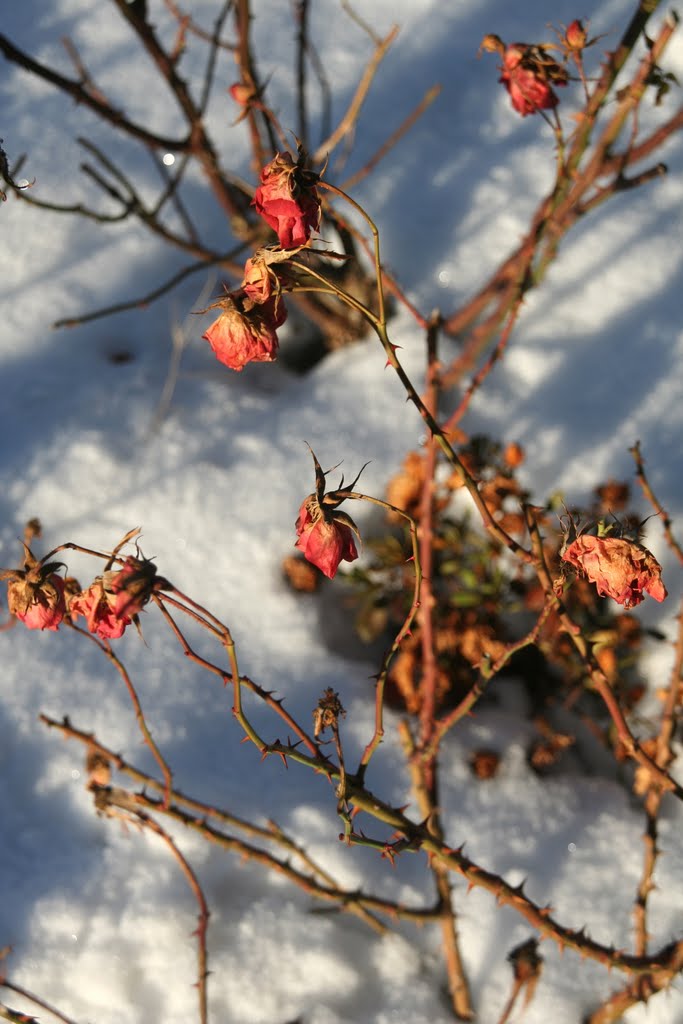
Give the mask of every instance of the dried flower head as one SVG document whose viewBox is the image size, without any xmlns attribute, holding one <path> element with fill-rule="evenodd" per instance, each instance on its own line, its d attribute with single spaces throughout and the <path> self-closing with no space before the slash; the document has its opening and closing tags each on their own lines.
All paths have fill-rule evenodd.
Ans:
<svg viewBox="0 0 683 1024">
<path fill-rule="evenodd" d="M 253 204 L 256 210 L 277 234 L 282 249 L 290 249 L 306 245 L 312 232 L 318 229 L 320 218 L 320 200 L 316 191 L 317 174 L 305 167 L 305 155 L 300 148 L 296 163 L 288 152 L 279 153 L 262 169 L 260 186 L 256 189 Z"/>
<path fill-rule="evenodd" d="M 320 699 L 316 708 L 313 713 L 314 725 L 314 737 L 317 739 L 321 733 L 327 728 L 337 729 L 339 717 L 344 717 L 346 713 L 339 699 L 339 695 L 331 688 L 327 688 Z"/>
<path fill-rule="evenodd" d="M 155 566 L 150 561 L 129 556 L 120 569 L 107 571 L 99 577 L 84 591 L 72 598 L 69 605 L 69 612 L 73 620 L 79 615 L 84 617 L 89 631 L 104 639 L 119 639 L 152 595 L 157 578 Z"/>
<path fill-rule="evenodd" d="M 275 359 L 279 345 L 276 331 L 285 321 L 287 313 L 284 303 L 279 296 L 273 295 L 258 305 L 251 300 L 245 301 L 244 293 L 232 292 L 215 304 L 223 311 L 202 336 L 211 346 L 218 360 L 233 370 L 240 371 L 250 362 L 269 362 Z"/>
<path fill-rule="evenodd" d="M 554 61 L 542 47 L 516 43 L 507 47 L 504 52 L 501 78 L 499 80 L 507 88 L 513 108 L 524 117 L 548 109 L 554 109 L 560 101 L 553 90 L 552 85 L 566 86 L 568 79 L 568 75 L 565 69 Z"/>
<path fill-rule="evenodd" d="M 634 607 L 642 602 L 646 593 L 660 603 L 667 597 L 667 591 L 661 579 L 661 567 L 653 555 L 645 547 L 633 541 L 608 535 L 603 537 L 580 535 L 561 554 L 563 560 L 571 564 L 595 584 L 599 595 L 610 597 L 626 608 Z"/>
<path fill-rule="evenodd" d="M 329 578 L 334 578 L 341 561 L 354 561 L 358 556 L 354 535 L 359 538 L 359 532 L 351 517 L 338 509 L 338 505 L 347 498 L 358 478 L 347 488 L 342 488 L 343 478 L 338 489 L 332 492 L 325 493 L 325 475 L 313 452 L 316 476 L 316 491 L 308 496 L 301 505 L 296 525 L 297 539 L 295 546 L 301 550 L 308 561 L 315 565 Z"/>
<path fill-rule="evenodd" d="M 564 36 L 564 43 L 568 51 L 579 52 L 585 48 L 588 40 L 587 31 L 580 20 L 576 19 L 567 26 Z"/>
<path fill-rule="evenodd" d="M 61 563 L 53 562 L 43 564 L 36 559 L 26 544 L 24 544 L 25 559 L 23 569 L 0 570 L 0 579 L 8 579 L 8 608 L 10 613 L 25 624 L 28 629 L 56 630 L 67 612 L 64 594 L 64 580 L 56 574 L 56 570 L 61 567 Z"/>
<path fill-rule="evenodd" d="M 553 85 L 566 86 L 569 77 L 565 67 L 555 61 L 542 46 L 523 43 L 516 43 L 506 46 L 498 35 L 491 33 L 484 37 L 479 52 L 496 52 L 502 57 L 501 74 L 499 81 L 504 84 L 510 96 L 512 105 L 523 117 L 543 110 L 556 108 L 559 100 L 552 87 Z"/>
</svg>

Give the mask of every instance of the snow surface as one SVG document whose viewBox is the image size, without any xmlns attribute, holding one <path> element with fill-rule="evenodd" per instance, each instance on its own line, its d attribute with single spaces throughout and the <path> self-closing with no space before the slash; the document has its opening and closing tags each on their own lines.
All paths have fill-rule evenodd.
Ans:
<svg viewBox="0 0 683 1024">
<path fill-rule="evenodd" d="M 370 459 L 362 487 L 377 495 L 423 431 L 374 340 L 331 355 L 306 378 L 291 377 L 278 363 L 233 374 L 217 364 L 200 336 L 209 319 L 189 316 L 206 281 L 196 278 L 153 307 L 55 334 L 53 320 L 142 294 L 185 262 L 130 223 L 107 228 L 42 212 L 10 199 L 0 210 L 3 247 L 1 360 L 0 564 L 15 565 L 24 522 L 38 514 L 45 527 L 44 550 L 66 540 L 107 549 L 134 525 L 143 528 L 143 549 L 172 581 L 231 625 L 244 672 L 280 694 L 305 723 L 325 686 L 339 690 L 348 712 L 343 735 L 350 751 L 360 750 L 372 732 L 371 675 L 377 666 L 325 648 L 318 601 L 292 596 L 280 577 L 281 558 L 292 549 L 295 512 L 312 485 L 308 440 L 325 466 L 342 460 L 349 475 Z M 196 1018 L 195 902 L 161 843 L 96 817 L 84 785 L 82 750 L 45 731 L 37 714 L 66 715 L 143 769 L 154 770 L 120 680 L 94 649 L 67 631 L 40 635 L 18 628 L 1 636 L 0 945 L 12 944 L 8 975 L 83 1024 L 180 1024 Z M 681 524 L 683 146 L 679 137 L 665 147 L 670 177 L 610 203 L 571 233 L 542 290 L 530 297 L 506 358 L 471 409 L 466 426 L 522 443 L 529 454 L 523 475 L 539 499 L 557 489 L 582 500 L 601 479 L 633 474 L 628 448 L 640 438 L 653 485 L 675 520 Z M 475 4 L 457 0 L 374 0 L 362 12 L 382 34 L 395 21 L 403 26 L 366 104 L 348 174 L 360 166 L 435 80 L 444 90 L 428 114 L 355 193 L 380 224 L 386 261 L 422 309 L 454 310 L 515 244 L 552 175 L 552 144 L 543 121 L 513 115 L 491 59 L 475 60 L 480 39 L 492 30 L 507 40 L 544 37 L 547 25 L 590 14 L 592 31 L 614 39 L 634 4 L 613 0 L 579 11 L 567 1 Z M 305 894 L 259 868 L 179 832 L 179 842 L 201 878 L 210 906 L 210 1019 L 223 1024 L 445 1024 L 449 1019 L 437 930 L 402 925 L 380 938 L 355 917 L 320 914 Z M 628 935 L 633 897 L 641 869 L 643 816 L 617 781 L 577 774 L 539 781 L 525 765 L 526 731 L 512 687 L 451 737 L 443 753 L 443 803 L 451 841 L 514 884 L 527 877 L 530 897 L 555 906 L 559 919 L 608 944 Z M 325 783 L 241 744 L 229 693 L 183 660 L 154 611 L 144 616 L 145 647 L 132 630 L 116 646 L 137 684 L 149 722 L 182 790 L 262 822 L 271 815 L 342 883 L 418 904 L 428 898 L 423 857 L 401 857 L 392 871 L 370 851 L 339 845 L 333 795 Z M 70 34 L 105 92 L 158 131 L 178 132 L 177 115 L 113 7 L 91 0 L 26 0 L 3 9 L 3 31 L 31 53 L 72 73 L 59 39 Z M 11 157 L 28 150 L 24 173 L 36 179 L 35 194 L 72 202 L 93 194 L 78 171 L 77 134 L 93 138 L 155 185 L 155 168 L 132 146 L 101 127 L 93 116 L 8 64 L 1 67 L 4 146 Z M 527 924 L 481 891 L 455 889 L 464 956 L 480 1021 L 497 1021 L 509 990 L 508 950 L 531 935 Z M 545 969 L 526 1024 L 572 1024 L 620 985 L 622 979 L 544 942 Z M 315 37 L 343 110 L 369 54 L 369 44 L 334 0 L 312 4 Z M 668 801 L 660 823 L 662 849 L 649 911 L 654 948 L 682 934 L 681 806 Z M 289 3 L 255 0 L 255 35 L 283 123 L 288 124 L 294 74 L 284 59 L 292 33 Z M 210 121 L 229 164 L 249 177 L 247 139 L 224 92 L 234 73 L 228 61 L 221 74 Z M 663 563 L 670 598 L 661 609 L 645 605 L 642 614 L 673 640 L 681 586 L 656 523 L 647 542 Z M 393 733 L 372 764 L 370 786 L 400 805 L 409 788 Z M 629 1024 L 681 1024 L 681 983 L 626 1015 Z M 496 785 L 472 784 L 467 756 L 481 744 L 499 745 L 506 753 Z M 160 423 L 156 416 L 178 324 L 189 337 L 171 406 Z M 401 314 L 391 326 L 408 370 L 421 379 L 423 341 Z M 208 238 L 224 248 L 221 225 L 197 178 L 195 197 Z M 652 687 L 666 682 L 672 650 L 664 643 L 649 658 Z M 670 46 L 665 67 L 683 77 L 683 36 Z M 199 0 L 192 13 L 209 25 L 215 4 Z M 68 569 L 85 577 L 93 565 L 74 555 Z M 108 356 L 122 350 L 134 358 L 115 365 Z M 262 720 L 274 739 L 281 723 Z"/>
</svg>

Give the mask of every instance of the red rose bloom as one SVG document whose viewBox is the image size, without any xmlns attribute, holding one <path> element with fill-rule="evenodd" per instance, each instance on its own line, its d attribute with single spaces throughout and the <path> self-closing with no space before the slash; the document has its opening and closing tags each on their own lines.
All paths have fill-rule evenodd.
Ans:
<svg viewBox="0 0 683 1024">
<path fill-rule="evenodd" d="M 528 47 L 523 44 L 512 44 L 506 48 L 503 54 L 503 67 L 500 82 L 504 84 L 510 95 L 512 105 L 523 117 L 545 109 L 554 109 L 559 101 L 550 84 L 551 80 L 560 85 L 567 85 L 567 73 L 551 60 L 545 61 L 543 51 L 538 47 Z"/>
<path fill-rule="evenodd" d="M 315 495 L 311 495 L 302 503 L 296 524 L 297 540 L 295 546 L 301 550 L 307 560 L 317 567 L 329 578 L 334 578 L 341 561 L 352 561 L 359 557 L 354 538 L 355 523 L 343 512 L 324 510 L 320 505 Z"/>
<path fill-rule="evenodd" d="M 667 591 L 661 579 L 661 567 L 652 554 L 640 544 L 623 539 L 607 536 L 602 538 L 584 535 L 574 540 L 561 555 L 562 559 L 573 565 L 595 584 L 599 595 L 608 596 L 628 609 L 642 602 L 646 592 L 660 603 L 667 597 Z"/>
<path fill-rule="evenodd" d="M 265 302 L 245 310 L 245 302 L 236 293 L 220 301 L 222 311 L 220 315 L 202 336 L 211 346 L 218 360 L 233 370 L 240 371 L 250 362 L 269 362 L 275 359 L 278 349 L 277 328 L 284 323 L 287 313 L 283 302 L 277 295 Z"/>
<path fill-rule="evenodd" d="M 320 203 L 315 186 L 316 174 L 303 168 L 299 162 L 295 163 L 290 154 L 286 152 L 277 154 L 261 173 L 261 184 L 256 190 L 253 201 L 256 210 L 277 234 L 281 247 L 285 249 L 297 248 L 306 245 L 312 231 L 317 230 L 320 220 Z"/>
</svg>

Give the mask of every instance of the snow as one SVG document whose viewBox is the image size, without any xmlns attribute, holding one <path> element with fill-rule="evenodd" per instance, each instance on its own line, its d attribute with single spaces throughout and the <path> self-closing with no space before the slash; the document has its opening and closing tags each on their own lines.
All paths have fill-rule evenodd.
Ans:
<svg viewBox="0 0 683 1024">
<path fill-rule="evenodd" d="M 325 467 L 341 461 L 348 479 L 368 460 L 362 488 L 379 495 L 409 448 L 418 447 L 424 431 L 374 340 L 331 354 L 307 377 L 291 377 L 280 364 L 249 367 L 239 376 L 218 365 L 200 336 L 209 318 L 192 315 L 207 279 L 197 276 L 155 305 L 57 333 L 54 320 L 144 294 L 184 261 L 130 223 L 106 226 L 45 213 L 10 199 L 0 209 L 4 253 L 1 321 L 0 564 L 15 565 L 25 521 L 38 514 L 45 528 L 40 552 L 67 540 L 106 550 L 136 525 L 160 572 L 231 626 L 244 673 L 285 698 L 288 711 L 306 723 L 325 686 L 339 690 L 348 713 L 342 729 L 352 759 L 372 734 L 371 676 L 377 665 L 327 649 L 318 601 L 294 596 L 281 579 L 280 562 L 291 550 L 297 508 L 314 483 L 307 441 Z M 168 851 L 155 838 L 96 817 L 86 790 L 82 749 L 45 730 L 37 715 L 65 716 L 146 771 L 154 771 L 121 680 L 96 650 L 69 632 L 34 634 L 17 627 L 1 636 L 0 945 L 12 944 L 7 975 L 83 1024 L 183 1023 L 196 1017 L 196 904 Z M 670 177 L 609 203 L 572 231 L 541 290 L 529 296 L 509 352 L 473 403 L 466 426 L 525 445 L 524 481 L 540 499 L 556 489 L 581 500 L 602 478 L 633 475 L 628 449 L 639 438 L 653 485 L 676 524 L 683 513 L 680 467 L 683 393 L 681 325 L 683 147 L 679 136 L 665 147 Z M 552 174 L 552 145 L 544 122 L 514 117 L 490 58 L 474 58 L 483 34 L 533 39 L 581 14 L 566 0 L 518 4 L 383 0 L 364 13 L 379 33 L 403 25 L 368 98 L 346 174 L 352 174 L 436 80 L 444 92 L 412 132 L 354 193 L 379 223 L 386 261 L 421 309 L 449 312 L 481 283 L 519 239 Z M 209 905 L 209 1015 L 220 1024 L 443 1024 L 450 1020 L 437 929 L 403 924 L 381 937 L 352 915 L 334 915 L 276 874 L 211 846 L 179 827 L 170 829 L 201 879 Z M 641 870 L 643 814 L 616 779 L 574 773 L 540 781 L 525 764 L 526 727 L 511 693 L 458 729 L 443 750 L 443 802 L 449 841 L 514 885 L 527 878 L 529 896 L 603 943 L 624 941 Z M 131 629 L 117 645 L 180 789 L 263 825 L 270 816 L 343 885 L 418 904 L 431 898 L 423 855 L 400 857 L 392 871 L 373 851 L 340 845 L 333 793 L 324 781 L 272 757 L 262 764 L 231 716 L 231 693 L 182 658 L 156 613 L 144 614 L 144 645 Z M 113 8 L 91 0 L 26 1 L 3 12 L 3 31 L 19 45 L 72 73 L 58 40 L 70 34 L 106 92 L 158 132 L 180 133 L 174 109 Z M 5 148 L 11 158 L 24 149 L 35 195 L 74 202 L 97 195 L 78 172 L 77 134 L 111 147 L 114 137 L 93 115 L 7 63 L 0 78 Z M 497 1021 L 510 989 L 509 950 L 532 933 L 525 921 L 458 881 L 455 897 L 464 956 L 480 1021 Z M 544 941 L 545 968 L 525 1024 L 573 1024 L 621 984 L 618 977 Z M 335 113 L 349 101 L 371 46 L 334 0 L 312 5 L 315 39 L 336 88 Z M 683 902 L 680 804 L 668 801 L 660 821 L 662 849 L 649 910 L 654 949 L 680 935 Z M 292 73 L 279 56 L 292 35 L 290 5 L 255 0 L 255 34 L 283 123 L 291 116 Z M 220 85 L 210 119 L 227 163 L 249 179 L 248 139 Z M 371 789 L 400 805 L 410 797 L 398 744 L 392 729 L 370 770 Z M 662 562 L 670 598 L 661 609 L 643 608 L 644 618 L 674 639 L 681 581 L 656 524 L 650 524 L 647 543 Z M 629 1024 L 674 1024 L 683 1019 L 681 984 L 626 1014 Z M 405 312 L 390 325 L 407 371 L 419 382 L 423 367 L 422 342 Z M 506 751 L 495 785 L 473 784 L 467 757 L 485 743 Z M 160 423 L 157 414 L 177 328 L 187 336 L 177 386 Z M 633 4 L 612 0 L 591 10 L 592 31 L 616 34 Z M 216 214 L 197 181 L 197 205 L 212 244 L 227 248 Z M 155 168 L 128 142 L 118 142 L 117 158 L 156 185 Z M 665 644 L 648 656 L 653 688 L 667 680 L 672 650 Z M 682 36 L 667 51 L 666 68 L 683 76 Z M 204 0 L 191 5 L 196 19 L 209 24 L 216 5 Z M 68 571 L 86 578 L 93 564 L 74 553 Z M 263 734 L 274 737 L 282 724 L 255 710 Z M 150 3 L 163 26 L 162 4 Z"/>
</svg>

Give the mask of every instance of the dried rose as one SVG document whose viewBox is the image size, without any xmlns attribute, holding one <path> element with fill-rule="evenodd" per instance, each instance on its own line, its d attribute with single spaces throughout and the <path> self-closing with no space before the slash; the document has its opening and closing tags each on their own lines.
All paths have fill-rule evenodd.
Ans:
<svg viewBox="0 0 683 1024">
<path fill-rule="evenodd" d="M 256 254 L 247 260 L 244 269 L 244 278 L 241 285 L 242 289 L 252 303 L 256 305 L 261 305 L 267 303 L 273 295 L 277 295 L 277 279 L 273 272 L 269 271 L 266 260 Z"/>
<path fill-rule="evenodd" d="M 296 524 L 297 540 L 295 546 L 300 549 L 308 561 L 315 565 L 329 578 L 334 578 L 341 561 L 354 561 L 358 556 L 353 534 L 358 532 L 352 520 L 344 512 L 325 510 L 318 502 L 316 497 L 313 493 L 302 504 Z"/>
<path fill-rule="evenodd" d="M 223 311 L 202 336 L 211 346 L 218 360 L 233 370 L 240 371 L 250 362 L 271 362 L 277 357 L 278 345 L 277 328 L 283 324 L 287 315 L 284 303 L 279 296 L 273 296 L 267 301 L 246 309 L 243 297 L 238 293 L 231 293 L 217 304 Z"/>
<path fill-rule="evenodd" d="M 118 639 L 149 600 L 156 580 L 156 568 L 150 561 L 129 556 L 120 569 L 107 571 L 93 582 L 86 590 L 72 598 L 69 604 L 69 612 L 73 620 L 80 615 L 86 619 L 88 630 L 104 639 Z"/>
<path fill-rule="evenodd" d="M 106 595 L 114 595 L 110 599 L 116 615 L 132 617 L 138 614 L 149 600 L 157 580 L 155 565 L 147 559 L 128 556 L 120 569 L 107 571 L 102 575 Z"/>
<path fill-rule="evenodd" d="M 85 617 L 88 631 L 104 639 L 119 639 L 132 620 L 129 616 L 116 610 L 104 588 L 103 578 L 98 578 L 84 591 L 72 599 L 69 606 L 69 613 L 74 621 L 78 615 Z"/>
<path fill-rule="evenodd" d="M 307 560 L 316 566 L 329 578 L 334 578 L 341 561 L 354 561 L 358 556 L 354 535 L 358 538 L 359 532 L 351 517 L 338 509 L 339 504 L 348 497 L 356 481 L 348 487 L 325 493 L 325 476 L 315 455 L 311 453 L 314 459 L 316 478 L 316 491 L 308 496 L 301 505 L 296 524 L 297 539 L 295 546 L 301 550 Z"/>
<path fill-rule="evenodd" d="M 578 52 L 584 49 L 587 44 L 587 33 L 581 21 L 576 18 L 566 29 L 564 39 L 565 44 L 568 50 Z"/>
<path fill-rule="evenodd" d="M 550 58 L 541 47 L 517 43 L 509 46 L 504 50 L 502 73 L 499 81 L 504 84 L 510 96 L 512 105 L 523 117 L 545 109 L 554 109 L 560 100 L 551 87 L 551 83 L 562 86 L 567 84 L 568 76 L 565 70 Z"/>
<path fill-rule="evenodd" d="M 646 592 L 660 603 L 667 597 L 667 591 L 661 579 L 661 567 L 653 555 L 643 546 L 635 542 L 610 536 L 602 537 L 583 535 L 575 539 L 562 554 L 562 559 L 573 565 L 595 584 L 599 595 L 608 596 L 628 609 L 642 602 Z"/>
<path fill-rule="evenodd" d="M 23 569 L 0 570 L 0 579 L 8 579 L 8 608 L 10 613 L 25 624 L 28 629 L 57 630 L 66 612 L 66 606 L 64 592 L 64 580 L 54 572 L 61 564 L 55 562 L 44 564 L 35 559 L 28 547 L 24 544 L 25 556 Z"/>
<path fill-rule="evenodd" d="M 262 169 L 261 182 L 254 195 L 253 204 L 256 210 L 277 234 L 282 249 L 290 249 L 306 245 L 312 231 L 317 230 L 320 220 L 320 202 L 315 185 L 318 175 L 302 166 L 302 154 L 296 163 L 288 152 L 276 154 L 273 160 Z"/>
<path fill-rule="evenodd" d="M 241 106 L 246 107 L 251 100 L 255 98 L 256 94 L 255 90 L 250 86 L 240 82 L 232 84 L 229 88 L 228 91 L 234 101 Z"/>
</svg>

